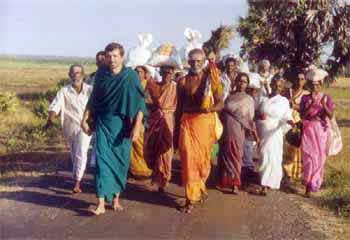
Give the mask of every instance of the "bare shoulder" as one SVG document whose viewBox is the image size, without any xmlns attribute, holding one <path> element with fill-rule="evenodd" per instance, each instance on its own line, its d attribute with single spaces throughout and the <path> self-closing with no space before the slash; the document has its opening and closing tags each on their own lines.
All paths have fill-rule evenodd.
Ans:
<svg viewBox="0 0 350 240">
<path fill-rule="evenodd" d="M 186 78 L 185 76 L 181 77 L 177 82 L 177 87 L 179 88 L 183 88 L 185 86 Z"/>
</svg>

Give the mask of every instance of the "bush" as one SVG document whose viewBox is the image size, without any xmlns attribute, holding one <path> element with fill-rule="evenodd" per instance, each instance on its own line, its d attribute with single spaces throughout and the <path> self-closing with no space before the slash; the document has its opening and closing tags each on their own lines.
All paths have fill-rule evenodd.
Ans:
<svg viewBox="0 0 350 240">
<path fill-rule="evenodd" d="M 4 93 L 0 93 L 0 112 L 12 112 L 16 111 L 16 109 L 19 104 L 19 102 L 17 96 L 16 97 L 15 93 L 6 92 Z"/>
<path fill-rule="evenodd" d="M 55 97 L 58 91 L 65 85 L 69 83 L 69 80 L 67 79 L 62 79 L 53 87 L 48 90 L 43 94 L 42 93 L 39 97 L 39 99 L 34 105 L 34 109 L 33 111 L 36 116 L 41 119 L 47 119 L 48 117 L 48 110 L 50 103 Z"/>
</svg>

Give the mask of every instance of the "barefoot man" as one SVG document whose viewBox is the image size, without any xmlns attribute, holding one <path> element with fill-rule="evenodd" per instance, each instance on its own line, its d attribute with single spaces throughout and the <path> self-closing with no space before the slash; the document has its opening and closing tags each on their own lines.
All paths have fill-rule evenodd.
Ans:
<svg viewBox="0 0 350 240">
<path fill-rule="evenodd" d="M 223 106 L 222 93 L 222 88 L 220 80 L 216 81 L 211 80 L 210 68 L 204 68 L 205 58 L 204 52 L 200 49 L 193 49 L 189 54 L 189 58 L 190 72 L 183 78 L 178 81 L 178 98 L 177 121 L 179 132 L 179 137 L 178 146 L 182 167 L 182 183 L 185 187 L 186 199 L 186 204 L 183 209 L 184 212 L 189 213 L 192 211 L 193 205 L 207 198 L 206 184 L 211 168 L 211 154 L 216 140 L 215 131 L 215 113 L 221 110 Z M 211 104 L 207 104 L 209 89 L 212 93 Z"/>
<path fill-rule="evenodd" d="M 94 116 L 96 137 L 95 151 L 96 157 L 96 173 L 95 180 L 98 202 L 98 206 L 93 212 L 96 216 L 105 213 L 105 199 L 109 202 L 113 202 L 113 209 L 116 211 L 122 210 L 119 199 L 120 193 L 125 189 L 127 180 L 127 175 L 130 163 L 131 145 L 132 140 L 136 140 L 140 135 L 143 117 L 146 112 L 146 108 L 144 98 L 144 92 L 137 74 L 133 69 L 123 66 L 124 58 L 124 50 L 123 46 L 117 43 L 110 43 L 105 47 L 106 66 L 97 70 L 94 88 L 82 122 L 82 128 L 87 134 L 91 134 L 91 129 L 89 123 L 92 115 Z"/>
<path fill-rule="evenodd" d="M 83 82 L 84 74 L 83 66 L 79 65 L 71 65 L 69 72 L 69 76 L 71 83 L 63 87 L 58 93 L 49 107 L 49 117 L 46 126 L 46 130 L 53 125 L 53 121 L 56 116 L 60 114 L 61 118 L 61 123 L 64 137 L 68 142 L 70 149 L 70 155 L 73 165 L 73 177 L 76 182 L 72 193 L 78 193 L 82 192 L 80 185 L 82 179 L 86 168 L 88 148 L 89 148 L 91 137 L 84 133 L 81 129 L 80 124 L 89 98 L 92 90 L 92 87 Z"/>
</svg>

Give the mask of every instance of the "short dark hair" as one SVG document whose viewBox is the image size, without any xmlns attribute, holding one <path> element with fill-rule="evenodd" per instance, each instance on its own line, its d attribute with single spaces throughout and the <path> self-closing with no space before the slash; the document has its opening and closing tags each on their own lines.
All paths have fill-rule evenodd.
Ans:
<svg viewBox="0 0 350 240">
<path fill-rule="evenodd" d="M 250 83 L 250 79 L 248 74 L 244 72 L 239 72 L 241 73 L 238 73 L 237 77 L 235 79 L 235 85 L 242 77 L 246 77 L 248 81 L 248 86 Z"/>
<path fill-rule="evenodd" d="M 123 57 L 125 53 L 124 47 L 120 44 L 115 42 L 111 42 L 113 43 L 110 43 L 106 46 L 104 51 L 105 53 L 105 54 L 112 51 L 116 49 L 118 49 L 121 56 Z"/>
<path fill-rule="evenodd" d="M 143 65 L 139 65 L 134 68 L 135 72 L 138 68 L 140 68 L 146 73 L 144 74 L 150 73 L 150 72 L 147 67 L 146 67 Z"/>
<path fill-rule="evenodd" d="M 98 52 L 97 51 L 96 58 L 101 55 L 105 56 L 105 51 L 102 50 Z"/>
<path fill-rule="evenodd" d="M 69 75 L 73 70 L 73 68 L 78 67 L 82 70 L 82 74 L 84 74 L 84 67 L 80 64 L 72 64 L 69 69 Z"/>
</svg>

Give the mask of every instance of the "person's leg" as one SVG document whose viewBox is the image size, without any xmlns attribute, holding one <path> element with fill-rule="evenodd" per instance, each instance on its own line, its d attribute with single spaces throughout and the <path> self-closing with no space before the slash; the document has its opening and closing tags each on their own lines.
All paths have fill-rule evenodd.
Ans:
<svg viewBox="0 0 350 240">
<path fill-rule="evenodd" d="M 119 200 L 120 194 L 121 193 L 116 193 L 116 194 L 113 200 L 113 210 L 116 211 L 120 211 L 124 210 L 124 209 L 120 203 L 120 198 Z"/>
<path fill-rule="evenodd" d="M 87 161 L 88 150 L 91 138 L 91 137 L 87 135 L 81 131 L 77 136 L 77 138 L 75 142 L 75 150 L 76 148 L 75 157 L 75 166 L 76 164 L 75 170 L 75 174 L 74 172 L 76 182 L 74 187 L 73 192 L 78 193 L 82 192 L 80 184 L 85 172 Z"/>
</svg>

